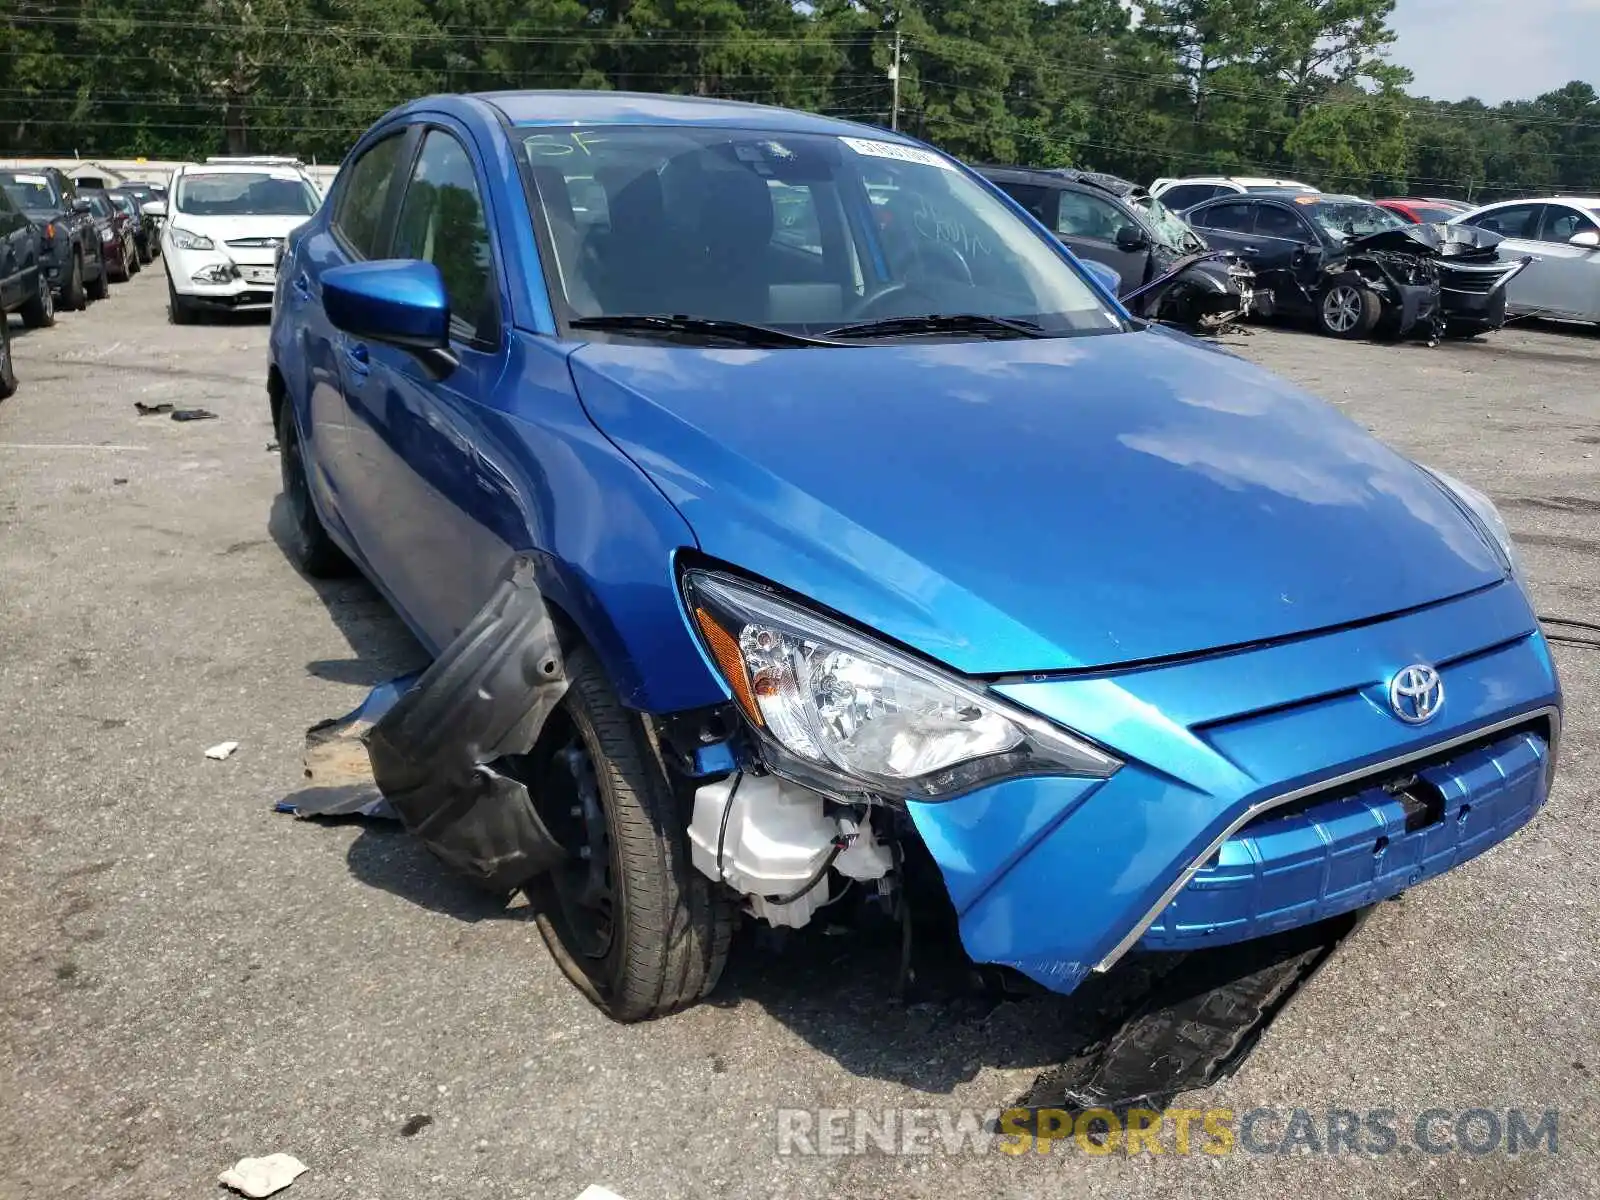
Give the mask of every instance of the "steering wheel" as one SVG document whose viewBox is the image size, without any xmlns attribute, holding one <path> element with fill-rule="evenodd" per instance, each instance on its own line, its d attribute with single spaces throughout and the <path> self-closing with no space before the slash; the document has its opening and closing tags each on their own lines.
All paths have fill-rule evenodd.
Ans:
<svg viewBox="0 0 1600 1200">
<path fill-rule="evenodd" d="M 932 241 L 918 247 L 917 258 L 924 261 L 941 258 L 954 269 L 943 273 L 961 283 L 971 286 L 974 282 L 970 264 L 960 250 L 948 242 Z"/>
<path fill-rule="evenodd" d="M 909 315 L 915 312 L 934 312 L 941 306 L 922 280 L 890 281 L 865 295 L 855 308 L 853 316 L 859 319 L 871 319 L 888 315 Z M 948 273 L 957 282 L 970 287 L 974 285 L 970 264 L 957 248 L 947 243 L 929 243 L 927 248 L 919 248 L 919 258 L 940 256 L 954 268 Z M 921 307 L 923 300 L 909 305 L 905 301 L 914 296 L 926 298 L 926 307 Z M 888 308 L 900 309 L 896 312 L 884 312 Z M 897 298 L 901 298 L 899 304 L 894 303 Z"/>
</svg>

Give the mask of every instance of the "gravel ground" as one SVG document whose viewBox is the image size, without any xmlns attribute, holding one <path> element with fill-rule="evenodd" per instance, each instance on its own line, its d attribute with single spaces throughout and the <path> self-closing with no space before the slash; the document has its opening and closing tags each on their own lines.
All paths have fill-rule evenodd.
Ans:
<svg viewBox="0 0 1600 1200">
<path fill-rule="evenodd" d="M 1414 1115 L 1429 1108 L 1560 1109 L 1559 1154 L 1175 1155 L 1089 1156 L 1068 1143 L 1049 1154 L 778 1155 L 779 1108 L 993 1109 L 1010 1104 L 1059 1053 L 1063 1011 L 1052 1001 L 895 1008 L 881 955 L 843 938 L 785 959 L 751 950 L 706 1006 L 672 1019 L 627 1029 L 607 1023 L 560 977 L 521 908 L 501 909 L 443 875 L 399 833 L 356 823 L 316 828 L 270 811 L 297 782 L 304 727 L 350 708 L 368 686 L 418 663 L 419 650 L 364 584 L 312 585 L 291 570 L 269 533 L 278 469 L 262 386 L 266 329 L 259 323 L 170 328 L 159 268 L 47 332 L 13 331 L 24 390 L 0 407 L 0 904 L 0 1197 L 178 1198 L 214 1195 L 216 1173 L 242 1156 L 288 1150 L 312 1167 L 289 1193 L 299 1200 L 459 1197 L 569 1199 L 596 1182 L 632 1200 L 684 1197 L 1168 1197 L 1600 1195 L 1594 1124 L 1600 1108 L 1600 904 L 1598 650 L 1558 646 L 1569 710 L 1559 783 L 1544 815 L 1507 845 L 1382 909 L 1282 1015 L 1235 1078 L 1187 1102 L 1197 1108 L 1395 1109 L 1403 1143 Z M 1587 331 L 1518 327 L 1473 345 L 1352 346 L 1273 329 L 1235 340 L 1239 351 L 1318 391 L 1397 446 L 1490 492 L 1520 538 L 1542 614 L 1600 621 L 1600 337 Z M 133 401 L 210 407 L 221 419 L 192 425 L 136 415 Z M 232 738 L 242 745 L 227 762 L 205 759 L 204 748 Z"/>
</svg>

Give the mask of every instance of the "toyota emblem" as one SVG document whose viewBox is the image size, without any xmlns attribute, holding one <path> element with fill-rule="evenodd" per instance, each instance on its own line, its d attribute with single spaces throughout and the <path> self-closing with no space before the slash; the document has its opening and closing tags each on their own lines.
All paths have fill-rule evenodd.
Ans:
<svg viewBox="0 0 1600 1200">
<path fill-rule="evenodd" d="M 1415 725 L 1424 724 L 1433 718 L 1442 706 L 1444 699 L 1444 684 L 1438 672 L 1432 665 L 1418 663 L 1407 667 L 1398 672 L 1390 682 L 1388 692 L 1391 710 L 1401 721 Z"/>
</svg>

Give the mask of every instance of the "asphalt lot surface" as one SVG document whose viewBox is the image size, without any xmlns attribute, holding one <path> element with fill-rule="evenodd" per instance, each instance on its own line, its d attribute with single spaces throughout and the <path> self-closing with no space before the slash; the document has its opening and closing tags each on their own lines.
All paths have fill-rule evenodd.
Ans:
<svg viewBox="0 0 1600 1200">
<path fill-rule="evenodd" d="M 1010 1105 L 1057 1056 L 1071 1009 L 1050 1001 L 896 1007 L 887 955 L 844 938 L 782 958 L 746 945 L 710 1003 L 678 1017 L 634 1028 L 609 1024 L 561 978 L 522 908 L 502 909 L 447 876 L 395 829 L 357 823 L 317 827 L 271 811 L 297 785 L 304 728 L 353 707 L 367 687 L 419 663 L 420 651 L 361 582 L 312 586 L 289 566 L 268 530 L 279 478 L 263 387 L 265 324 L 169 327 L 160 266 L 52 330 L 13 334 L 23 390 L 0 406 L 0 1073 L 0 1197 L 171 1198 L 216 1195 L 215 1174 L 242 1156 L 289 1151 L 311 1166 L 287 1194 L 299 1200 L 467 1197 L 567 1200 L 600 1183 L 630 1200 L 688 1197 L 1270 1197 L 1311 1193 L 1351 1197 L 1600 1196 L 1595 1120 L 1600 1117 L 1600 648 L 1556 646 L 1569 706 L 1557 788 L 1542 816 L 1505 846 L 1381 909 L 1276 1022 L 1236 1077 L 1187 1102 L 1194 1108 L 1396 1109 L 1403 1134 L 1422 1109 L 1560 1110 L 1558 1154 L 1175 1155 L 1091 1157 L 1067 1144 L 1048 1154 L 778 1155 L 779 1108 L 994 1109 Z M 1397 447 L 1492 494 L 1521 542 L 1541 614 L 1600 622 L 1600 333 L 1520 326 L 1471 345 L 1350 345 L 1273 329 L 1235 340 L 1240 352 L 1321 393 Z M 189 425 L 135 414 L 134 401 L 209 407 L 220 419 Z M 208 761 L 204 748 L 234 738 L 241 747 L 228 761 Z"/>
</svg>

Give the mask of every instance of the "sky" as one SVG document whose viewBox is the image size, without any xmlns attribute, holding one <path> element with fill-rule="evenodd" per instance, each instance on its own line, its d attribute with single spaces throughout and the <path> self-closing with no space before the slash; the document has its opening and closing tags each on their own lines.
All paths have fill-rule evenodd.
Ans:
<svg viewBox="0 0 1600 1200">
<path fill-rule="evenodd" d="M 1473 96 L 1489 104 L 1538 96 L 1576 79 L 1600 86 L 1600 0 L 1413 0 L 1398 0 L 1390 23 L 1398 36 L 1389 58 L 1414 72 L 1410 93 L 1442 100 L 1458 100 Z"/>
</svg>

